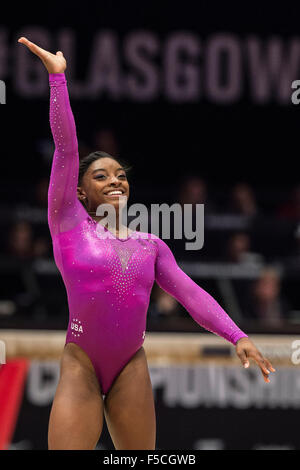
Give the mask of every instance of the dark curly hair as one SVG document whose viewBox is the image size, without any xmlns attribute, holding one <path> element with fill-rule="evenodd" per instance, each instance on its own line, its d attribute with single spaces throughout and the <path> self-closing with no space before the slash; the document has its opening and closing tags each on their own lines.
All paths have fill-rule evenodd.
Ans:
<svg viewBox="0 0 300 470">
<path fill-rule="evenodd" d="M 96 151 L 89 154 L 81 159 L 79 165 L 79 170 L 78 185 L 81 185 L 84 174 L 85 174 L 89 167 L 93 162 L 102 158 L 110 158 L 118 162 L 122 167 L 126 173 L 127 174 L 131 169 L 131 168 L 124 160 L 117 158 L 114 157 L 107 153 L 103 151 Z"/>
</svg>

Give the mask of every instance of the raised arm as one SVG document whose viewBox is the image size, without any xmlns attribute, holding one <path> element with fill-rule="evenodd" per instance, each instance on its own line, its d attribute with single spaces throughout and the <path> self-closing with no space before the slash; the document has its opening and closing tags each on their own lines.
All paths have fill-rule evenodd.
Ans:
<svg viewBox="0 0 300 470">
<path fill-rule="evenodd" d="M 168 245 L 162 240 L 157 237 L 156 241 L 158 248 L 155 271 L 155 280 L 161 288 L 178 300 L 185 308 L 196 322 L 206 329 L 224 338 L 237 347 L 237 353 L 245 368 L 249 366 L 248 357 L 254 359 L 261 368 L 265 381 L 269 382 L 268 375 L 269 372 L 268 367 L 273 373 L 274 369 L 269 361 L 263 357 L 245 333 L 241 331 L 219 304 L 214 300 L 212 296 L 205 291 L 180 269 Z"/>
<path fill-rule="evenodd" d="M 83 207 L 77 198 L 77 190 L 79 163 L 78 144 L 76 134 L 76 129 L 73 114 L 71 109 L 67 87 L 67 82 L 64 73 L 49 73 L 50 97 L 50 125 L 55 145 L 55 149 L 52 166 L 48 194 L 48 220 L 50 229 L 52 234 L 69 230 L 86 218 L 87 214 Z"/>
<path fill-rule="evenodd" d="M 50 96 L 50 124 L 55 146 L 48 193 L 48 218 L 49 226 L 52 236 L 56 235 L 57 233 L 69 230 L 86 218 L 87 214 L 83 207 L 77 198 L 77 190 L 79 163 L 78 146 L 74 117 L 71 109 L 67 87 L 67 83 L 65 75 L 66 61 L 61 51 L 58 51 L 55 55 L 41 48 L 25 38 L 20 38 L 19 41 L 24 44 L 35 54 L 41 59 L 49 74 Z"/>
</svg>

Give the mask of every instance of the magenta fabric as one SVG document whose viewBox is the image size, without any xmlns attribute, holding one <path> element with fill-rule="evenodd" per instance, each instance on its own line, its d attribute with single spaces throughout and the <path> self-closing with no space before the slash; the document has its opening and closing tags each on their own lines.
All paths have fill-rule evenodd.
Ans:
<svg viewBox="0 0 300 470">
<path fill-rule="evenodd" d="M 55 148 L 48 194 L 48 221 L 53 243 L 54 257 L 66 287 L 69 309 L 69 321 L 66 339 L 66 344 L 70 342 L 75 343 L 87 353 L 93 365 L 103 394 L 107 393 L 116 377 L 144 342 L 146 326 L 146 318 L 150 295 L 154 281 L 182 304 L 198 324 L 234 344 L 242 337 L 247 337 L 230 318 L 216 301 L 181 270 L 167 244 L 155 235 L 138 232 L 133 232 L 126 240 L 117 238 L 103 226 L 90 217 L 77 198 L 77 191 L 79 160 L 75 123 L 70 105 L 65 73 L 49 74 L 50 94 L 50 124 L 55 144 Z"/>
</svg>

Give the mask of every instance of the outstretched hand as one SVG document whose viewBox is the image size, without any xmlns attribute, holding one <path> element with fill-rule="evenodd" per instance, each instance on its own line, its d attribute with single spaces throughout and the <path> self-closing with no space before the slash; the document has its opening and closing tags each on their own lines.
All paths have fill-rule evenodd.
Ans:
<svg viewBox="0 0 300 470">
<path fill-rule="evenodd" d="M 250 364 L 249 362 L 249 358 L 253 359 L 257 364 L 260 368 L 265 381 L 269 383 L 270 382 L 269 375 L 270 371 L 275 373 L 275 370 L 269 360 L 262 356 L 262 355 L 256 347 L 249 338 L 243 337 L 236 343 L 236 352 L 242 363 L 245 368 L 248 368 Z"/>
<path fill-rule="evenodd" d="M 56 54 L 53 54 L 43 49 L 35 44 L 24 37 L 18 38 L 18 42 L 23 44 L 27 46 L 29 50 L 39 57 L 45 66 L 49 74 L 52 73 L 63 73 L 67 67 L 66 60 L 63 55 L 61 51 L 56 52 Z"/>
</svg>

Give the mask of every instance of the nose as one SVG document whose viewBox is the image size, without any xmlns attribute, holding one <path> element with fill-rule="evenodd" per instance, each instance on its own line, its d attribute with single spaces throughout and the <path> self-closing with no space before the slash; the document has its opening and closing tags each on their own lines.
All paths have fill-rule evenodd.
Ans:
<svg viewBox="0 0 300 470">
<path fill-rule="evenodd" d="M 114 185 L 118 183 L 119 182 L 118 178 L 114 175 L 113 174 L 110 180 L 110 184 L 114 184 Z"/>
</svg>

